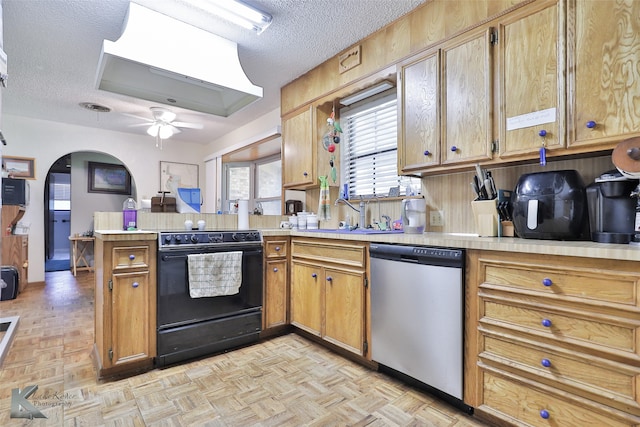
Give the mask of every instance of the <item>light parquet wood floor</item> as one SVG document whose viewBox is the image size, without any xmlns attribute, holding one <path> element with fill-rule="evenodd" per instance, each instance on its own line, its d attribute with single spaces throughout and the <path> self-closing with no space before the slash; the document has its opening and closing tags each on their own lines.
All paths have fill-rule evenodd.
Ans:
<svg viewBox="0 0 640 427">
<path fill-rule="evenodd" d="M 0 302 L 0 317 L 20 315 L 18 331 L 0 372 L 0 426 L 297 426 L 438 426 L 477 427 L 486 425 L 427 394 L 407 386 L 396 380 L 347 360 L 314 343 L 294 334 L 278 337 L 252 346 L 162 370 L 155 370 L 117 381 L 98 382 L 90 357 L 93 341 L 93 273 L 79 273 L 77 278 L 65 271 L 46 274 L 46 285 L 30 285 L 16 300 Z M 36 384 L 39 389 L 27 399 L 48 418 L 30 420 L 10 417 L 12 389 L 21 389 Z"/>
</svg>

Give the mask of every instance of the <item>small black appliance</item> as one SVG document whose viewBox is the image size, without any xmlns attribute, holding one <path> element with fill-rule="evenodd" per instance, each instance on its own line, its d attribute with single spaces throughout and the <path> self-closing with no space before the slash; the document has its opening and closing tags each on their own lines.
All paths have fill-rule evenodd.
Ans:
<svg viewBox="0 0 640 427">
<path fill-rule="evenodd" d="M 576 170 L 561 170 L 526 174 L 520 177 L 514 190 L 511 199 L 513 223 L 517 235 L 522 238 L 557 240 L 583 240 L 588 239 L 588 212 L 585 188 L 582 178 Z"/>
<path fill-rule="evenodd" d="M 638 184 L 638 180 L 630 179 L 623 176 L 618 170 L 612 170 L 603 174 L 587 187 L 586 191 L 588 203 L 591 240 L 603 243 L 629 243 L 634 232 L 636 200 L 631 197 L 631 193 Z"/>
</svg>

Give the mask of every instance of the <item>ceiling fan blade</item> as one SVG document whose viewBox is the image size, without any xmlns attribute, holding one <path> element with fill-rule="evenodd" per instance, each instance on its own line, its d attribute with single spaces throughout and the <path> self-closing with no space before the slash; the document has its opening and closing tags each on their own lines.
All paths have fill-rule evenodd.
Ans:
<svg viewBox="0 0 640 427">
<path fill-rule="evenodd" d="M 177 122 L 171 122 L 172 125 L 177 127 L 195 129 L 203 129 L 203 125 L 198 123 Z"/>
<path fill-rule="evenodd" d="M 147 123 L 152 123 L 155 121 L 152 119 L 148 118 L 132 114 L 128 113 L 120 113 L 123 115 L 129 117 L 134 118 L 138 120 L 141 120 Z"/>
<path fill-rule="evenodd" d="M 148 127 L 154 123 L 152 122 L 147 122 L 149 123 L 145 123 L 133 124 L 126 126 L 128 127 Z"/>
</svg>

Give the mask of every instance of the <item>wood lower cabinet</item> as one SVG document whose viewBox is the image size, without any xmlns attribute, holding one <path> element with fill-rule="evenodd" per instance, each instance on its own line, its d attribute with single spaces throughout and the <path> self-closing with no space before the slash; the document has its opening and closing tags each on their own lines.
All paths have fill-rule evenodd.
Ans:
<svg viewBox="0 0 640 427">
<path fill-rule="evenodd" d="M 106 234 L 96 233 L 95 250 L 96 273 L 95 306 L 95 356 L 99 378 L 123 374 L 152 367 L 156 353 L 156 233 L 116 234 Z"/>
<path fill-rule="evenodd" d="M 640 302 L 640 266 L 632 262 L 512 253 L 468 251 L 468 277 L 467 318 L 471 319 L 466 338 L 468 345 L 465 384 L 466 402 L 477 408 L 477 413 L 499 424 L 533 426 L 636 426 L 640 424 L 640 395 L 638 386 L 640 378 Z"/>
<path fill-rule="evenodd" d="M 289 257 L 288 259 L 289 238 L 275 237 L 264 237 L 264 292 L 263 315 L 263 334 L 268 334 L 273 330 L 285 327 L 288 323 L 289 272 Z"/>
<path fill-rule="evenodd" d="M 312 239 L 292 238 L 291 285 L 291 324 L 328 342 L 361 356 L 368 356 L 368 312 L 366 303 L 368 290 L 366 276 L 367 260 L 367 249 L 365 244 L 358 243 Z"/>
</svg>

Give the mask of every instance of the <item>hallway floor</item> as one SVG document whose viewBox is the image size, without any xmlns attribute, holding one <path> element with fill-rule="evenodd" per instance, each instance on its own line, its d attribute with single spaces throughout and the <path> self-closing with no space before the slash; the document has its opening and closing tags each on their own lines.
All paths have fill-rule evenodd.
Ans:
<svg viewBox="0 0 640 427">
<path fill-rule="evenodd" d="M 485 425 L 427 394 L 418 391 L 382 374 L 353 363 L 295 334 L 278 337 L 252 346 L 162 370 L 155 370 L 119 381 L 97 382 L 90 355 L 94 340 L 93 273 L 81 272 L 75 279 L 69 271 L 46 273 L 46 286 L 31 284 L 17 299 L 0 303 L 2 317 L 20 315 L 17 334 L 0 371 L 0 425 L 5 426 L 328 426 L 436 426 L 477 427 Z M 39 387 L 27 400 L 48 418 L 30 420 L 11 417 L 12 388 L 23 390 L 32 385 Z"/>
</svg>

